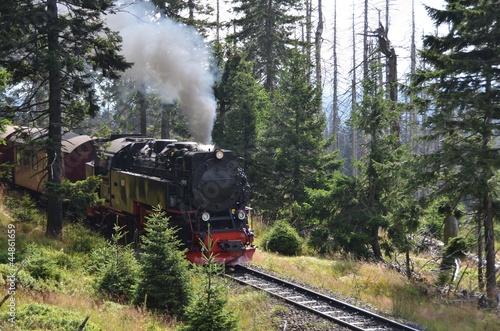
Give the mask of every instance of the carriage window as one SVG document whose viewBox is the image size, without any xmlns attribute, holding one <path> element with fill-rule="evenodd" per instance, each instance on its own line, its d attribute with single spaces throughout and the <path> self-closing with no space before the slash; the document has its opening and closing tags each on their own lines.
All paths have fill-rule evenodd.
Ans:
<svg viewBox="0 0 500 331">
<path fill-rule="evenodd" d="M 29 168 L 30 166 L 30 156 L 28 152 L 26 151 L 24 151 L 23 154 L 23 164 L 25 168 Z"/>
<path fill-rule="evenodd" d="M 21 153 L 20 151 L 16 151 L 16 166 L 19 167 L 21 166 Z"/>
</svg>

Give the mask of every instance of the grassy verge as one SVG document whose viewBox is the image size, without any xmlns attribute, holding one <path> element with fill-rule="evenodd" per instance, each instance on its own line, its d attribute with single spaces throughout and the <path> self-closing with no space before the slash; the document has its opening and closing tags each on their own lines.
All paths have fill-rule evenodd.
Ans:
<svg viewBox="0 0 500 331">
<path fill-rule="evenodd" d="M 10 298 L 0 308 L 0 330 L 73 330 L 88 316 L 89 320 L 85 330 L 142 330 L 146 331 L 165 330 L 175 330 L 179 323 L 165 314 L 154 314 L 140 307 L 135 307 L 127 302 L 112 300 L 96 290 L 96 254 L 106 243 L 103 237 L 77 224 L 65 225 L 62 241 L 54 241 L 45 237 L 43 211 L 32 211 L 23 216 L 23 221 L 6 207 L 0 193 L 0 301 L 9 289 L 8 276 L 15 272 L 22 260 L 27 260 L 19 273 L 14 295 L 15 303 L 16 323 L 9 323 Z M 436 276 L 435 271 L 438 263 L 429 263 L 432 257 L 426 256 L 413 257 L 417 268 L 422 274 L 422 282 L 409 282 L 398 272 L 382 264 L 364 263 L 352 260 L 336 259 L 323 259 L 315 257 L 287 257 L 258 250 L 252 264 L 272 270 L 282 275 L 297 278 L 303 282 L 347 296 L 358 302 L 368 303 L 380 311 L 423 325 L 429 330 L 500 330 L 500 320 L 497 314 L 477 309 L 476 300 L 460 301 L 455 297 L 444 295 L 431 285 Z M 242 330 L 277 330 L 284 307 L 271 302 L 266 294 L 249 288 L 232 287 L 229 291 L 229 305 L 239 319 L 238 327 Z M 8 241 L 9 224 L 15 226 L 15 266 L 9 266 Z M 468 283 L 465 277 L 461 285 Z"/>
<path fill-rule="evenodd" d="M 121 331 L 130 330 L 144 331 L 167 330 L 175 330 L 180 323 L 166 314 L 156 314 L 126 302 L 113 300 L 96 290 L 96 266 L 98 262 L 100 249 L 107 245 L 102 235 L 93 232 L 78 224 L 65 224 L 62 241 L 55 241 L 44 236 L 44 212 L 36 209 L 31 203 L 25 203 L 22 221 L 12 209 L 13 203 L 4 204 L 5 198 L 0 192 L 0 301 L 8 291 L 10 284 L 8 277 L 14 273 L 23 261 L 23 266 L 19 272 L 14 294 L 0 307 L 0 330 L 59 330 L 63 331 L 76 330 L 86 317 L 89 317 L 85 330 Z M 279 323 L 277 319 L 280 311 L 283 307 L 273 305 L 267 295 L 254 290 L 237 287 L 229 289 L 229 303 L 239 320 L 238 329 L 265 330 L 274 330 Z M 8 252 L 8 229 L 13 226 L 15 230 L 15 263 L 11 267 Z M 11 311 L 15 313 L 15 324 L 9 321 Z M 12 311 L 9 305 L 11 297 L 14 301 Z"/>
<path fill-rule="evenodd" d="M 268 269 L 287 277 L 292 277 L 311 285 L 335 292 L 349 297 L 360 302 L 368 303 L 380 311 L 425 326 L 427 330 L 464 330 L 500 330 L 500 320 L 497 312 L 477 310 L 477 300 L 461 301 L 456 298 L 443 297 L 433 286 L 422 282 L 410 282 L 396 271 L 382 264 L 365 263 L 357 261 L 345 260 L 328 260 L 312 257 L 287 257 L 266 252 L 258 251 L 254 256 L 252 264 Z"/>
</svg>

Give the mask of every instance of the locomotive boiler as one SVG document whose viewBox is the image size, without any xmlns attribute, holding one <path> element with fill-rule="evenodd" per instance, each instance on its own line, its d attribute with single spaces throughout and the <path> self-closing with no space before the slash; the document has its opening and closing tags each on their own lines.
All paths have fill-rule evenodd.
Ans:
<svg viewBox="0 0 500 331">
<path fill-rule="evenodd" d="M 103 178 L 99 194 L 105 202 L 98 210 L 92 210 L 93 215 L 108 224 L 118 219 L 134 229 L 134 233 L 140 233 L 147 224 L 147 215 L 158 205 L 168 214 L 170 225 L 178 228 L 178 235 L 187 250 L 187 258 L 194 263 L 202 264 L 203 247 L 200 241 L 208 245 L 210 240 L 213 244 L 212 252 L 216 260 L 230 266 L 250 261 L 256 249 L 253 243 L 253 232 L 249 226 L 247 205 L 249 185 L 242 168 L 241 159 L 233 152 L 228 150 L 205 148 L 197 143 L 155 139 L 140 137 L 121 137 L 105 143 L 94 161 L 87 163 L 86 176 L 99 175 Z"/>
</svg>

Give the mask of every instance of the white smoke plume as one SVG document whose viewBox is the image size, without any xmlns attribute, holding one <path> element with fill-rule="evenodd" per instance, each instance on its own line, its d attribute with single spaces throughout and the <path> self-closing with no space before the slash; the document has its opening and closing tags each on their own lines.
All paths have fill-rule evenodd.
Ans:
<svg viewBox="0 0 500 331">
<path fill-rule="evenodd" d="M 173 21 L 167 18 L 152 18 L 153 6 L 149 3 L 142 2 L 126 6 L 114 15 L 106 15 L 106 21 L 111 29 L 119 32 L 123 39 L 122 46 L 122 53 L 128 61 L 135 64 L 125 72 L 124 76 L 158 92 L 164 103 L 171 104 L 179 100 L 181 110 L 188 118 L 190 132 L 195 140 L 204 143 L 209 143 L 211 139 L 211 133 L 215 116 L 216 102 L 214 98 L 212 88 L 215 82 L 216 75 L 209 70 L 211 58 L 210 52 L 202 37 L 196 33 L 195 29 Z"/>
</svg>

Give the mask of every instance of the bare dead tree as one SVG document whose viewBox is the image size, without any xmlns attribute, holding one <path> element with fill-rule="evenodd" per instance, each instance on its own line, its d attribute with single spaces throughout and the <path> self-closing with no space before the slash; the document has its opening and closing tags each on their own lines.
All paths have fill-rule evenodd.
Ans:
<svg viewBox="0 0 500 331">
<path fill-rule="evenodd" d="M 337 2 L 338 1 L 334 0 L 334 5 L 333 40 L 333 121 L 332 125 L 333 129 L 333 135 L 335 138 L 335 143 L 334 148 L 337 149 L 339 148 L 339 144 L 338 140 L 339 136 L 339 120 L 338 111 L 339 113 L 338 104 L 338 73 L 337 50 Z"/>
<path fill-rule="evenodd" d="M 379 27 L 376 29 L 375 34 L 377 37 L 380 51 L 385 55 L 388 61 L 387 62 L 387 81 L 389 92 L 389 96 L 392 103 L 391 107 L 391 111 L 396 111 L 396 104 L 398 100 L 398 93 L 397 70 L 397 57 L 395 49 L 391 46 L 387 36 L 387 32 L 383 25 L 379 21 Z M 391 129 L 391 133 L 396 133 L 399 137 L 400 131 L 400 126 L 399 119 L 396 119 L 392 125 Z M 399 140 L 395 147 L 399 147 L 401 144 Z"/>
<path fill-rule="evenodd" d="M 316 85 L 318 89 L 322 89 L 322 82 L 321 59 L 321 52 L 322 36 L 324 28 L 323 24 L 322 1 L 318 0 L 318 21 L 317 28 L 315 34 L 315 51 L 316 73 Z M 320 104 L 318 114 L 321 115 L 322 110 L 322 106 Z"/>
<path fill-rule="evenodd" d="M 353 56 L 353 73 L 351 91 L 351 110 L 353 114 L 356 108 L 356 54 L 355 25 L 354 8 L 353 6 L 352 21 L 352 27 L 353 35 L 352 33 L 353 50 L 352 48 Z M 357 131 L 353 125 L 352 130 L 352 157 L 353 161 L 352 168 L 352 175 L 353 177 L 357 176 L 357 169 L 355 168 L 354 161 L 357 160 Z"/>
</svg>

